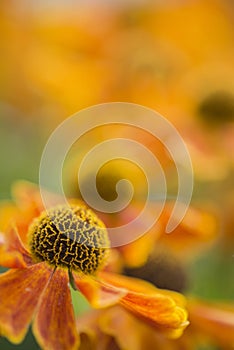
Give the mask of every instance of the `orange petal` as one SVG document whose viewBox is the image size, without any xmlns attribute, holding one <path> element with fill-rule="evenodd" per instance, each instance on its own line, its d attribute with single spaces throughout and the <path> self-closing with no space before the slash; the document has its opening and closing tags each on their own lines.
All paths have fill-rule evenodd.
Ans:
<svg viewBox="0 0 234 350">
<path fill-rule="evenodd" d="M 183 329 L 188 325 L 187 318 L 187 314 L 185 310 L 180 307 L 176 305 L 175 301 L 171 298 L 164 295 L 161 291 L 154 294 L 149 295 L 133 293 L 129 292 L 128 295 L 121 300 L 121 304 L 129 310 L 147 321 L 152 325 L 156 327 L 166 331 L 166 333 L 172 337 L 176 337 L 182 334 Z"/>
<path fill-rule="evenodd" d="M 131 243 L 119 248 L 123 256 L 125 265 L 132 268 L 141 266 L 145 264 L 151 252 L 154 248 L 157 240 L 160 234 L 161 234 L 160 227 L 159 225 L 154 225 L 153 229 L 149 231 L 141 237 Z"/>
<path fill-rule="evenodd" d="M 44 205 L 42 201 L 41 194 L 40 190 L 38 186 L 32 183 L 25 181 L 19 181 L 14 184 L 12 190 L 14 199 L 18 207 L 18 213 L 14 217 L 14 222 L 17 227 L 20 237 L 23 243 L 27 246 L 28 241 L 27 237 L 28 229 L 34 219 L 39 216 L 41 212 L 45 209 Z M 47 193 L 47 200 L 49 200 L 51 206 L 58 204 L 61 200 L 60 196 L 44 191 L 44 193 Z"/>
<path fill-rule="evenodd" d="M 41 200 L 39 188 L 36 185 L 26 181 L 16 181 L 12 187 L 12 194 L 18 208 L 18 213 L 13 217 L 14 223 L 17 227 L 20 236 L 23 243 L 27 246 L 27 238 L 28 228 L 31 223 L 35 217 L 39 216 L 44 207 Z"/>
<path fill-rule="evenodd" d="M 211 338 L 216 340 L 222 347 L 234 345 L 234 305 L 231 306 L 215 304 L 216 303 L 208 303 L 197 301 L 193 301 L 188 304 L 188 307 L 191 319 L 191 323 L 195 329 L 197 329 L 200 333 L 205 335 Z"/>
<path fill-rule="evenodd" d="M 168 203 L 165 208 L 160 219 L 163 229 L 163 233 L 160 238 L 160 242 L 161 242 L 172 248 L 173 252 L 178 254 L 178 258 L 182 256 L 183 260 L 186 257 L 191 257 L 190 253 L 192 248 L 193 253 L 192 256 L 196 250 L 199 252 L 204 245 L 205 249 L 205 242 L 211 242 L 216 238 L 217 234 L 217 221 L 214 215 L 208 213 L 203 210 L 199 210 L 193 207 L 189 207 L 188 211 L 179 225 L 169 234 L 165 233 L 165 229 L 171 214 L 172 204 Z M 181 256 L 181 251 L 183 253 Z"/>
<path fill-rule="evenodd" d="M 81 348 L 82 350 L 87 349 L 98 349 L 98 345 L 99 345 L 99 349 L 103 349 L 102 348 L 100 344 L 102 343 L 101 338 L 106 337 L 100 331 L 98 327 L 98 318 L 101 313 L 104 310 L 92 310 L 94 309 L 90 310 L 90 311 L 80 315 L 77 319 L 77 329 L 81 339 Z"/>
<path fill-rule="evenodd" d="M 26 333 L 32 318 L 40 296 L 50 276 L 51 270 L 46 267 L 44 263 L 40 263 L 24 269 L 9 270 L 5 273 L 0 275 L 0 334 L 7 337 L 12 343 L 18 343 L 22 341 Z"/>
<path fill-rule="evenodd" d="M 139 325 L 145 324 L 141 322 L 131 314 L 123 308 L 119 306 L 115 306 L 106 310 L 105 310 L 99 318 L 99 326 L 103 333 L 110 336 L 114 337 L 120 349 L 135 349 L 133 350 L 148 349 L 144 341 L 144 345 L 140 341 L 143 332 Z M 144 325 L 146 328 L 151 329 L 152 334 L 150 338 L 152 339 L 152 335 L 155 333 L 153 329 Z"/>
<path fill-rule="evenodd" d="M 125 225 L 130 222 L 132 222 L 131 230 L 128 230 L 127 237 L 128 244 L 123 245 L 118 248 L 118 250 L 123 258 L 124 264 L 129 267 L 136 267 L 144 265 L 155 246 L 155 244 L 161 235 L 162 231 L 161 224 L 157 220 L 152 227 L 145 232 L 145 229 L 148 225 L 149 218 L 156 218 L 159 211 L 160 206 L 156 203 L 152 203 L 141 223 L 142 227 L 142 236 L 136 235 L 136 232 L 139 232 L 139 223 L 133 223 L 134 221 L 144 208 L 144 204 L 139 202 L 135 202 L 131 206 L 126 208 L 119 213 L 111 216 L 107 214 L 99 213 L 99 217 L 100 216 L 107 227 L 116 227 L 120 226 Z M 113 242 L 115 246 L 115 238 Z M 113 241 L 112 237 L 109 238 Z"/>
<path fill-rule="evenodd" d="M 12 187 L 12 191 L 13 197 L 20 208 L 21 207 L 28 207 L 28 205 L 33 203 L 35 210 L 37 207 L 38 211 L 38 215 L 43 208 L 43 205 L 41 199 L 39 188 L 37 185 L 27 181 L 21 180 L 23 181 L 16 181 Z"/>
<path fill-rule="evenodd" d="M 5 267 L 12 268 L 23 268 L 32 263 L 32 259 L 27 251 L 24 247 L 21 241 L 15 228 L 11 227 L 7 232 L 3 233 L 0 232 L 0 265 Z"/>
<path fill-rule="evenodd" d="M 161 349 L 165 350 L 186 349 L 178 343 L 173 346 L 171 341 L 161 334 L 161 332 L 155 330 L 155 328 L 149 327 L 146 323 L 142 322 L 122 307 L 116 306 L 102 311 L 102 313 L 97 321 L 100 328 L 103 333 L 113 337 L 118 345 L 118 348 L 123 350 L 126 349 L 142 350 L 143 349 Z"/>
<path fill-rule="evenodd" d="M 41 193 L 44 192 L 42 193 L 46 196 L 50 206 L 54 206 L 60 203 L 62 198 L 58 195 L 41 188 L 39 188 L 36 184 L 26 181 L 18 181 L 13 184 L 12 191 L 13 197 L 20 208 L 25 209 L 31 208 L 34 212 L 34 216 L 33 217 L 40 215 L 41 211 L 45 210 L 45 207 L 42 198 Z"/>
<path fill-rule="evenodd" d="M 126 290 L 124 288 L 120 288 L 114 287 L 108 284 L 109 283 L 104 283 L 92 277 L 83 275 L 85 276 L 75 276 L 75 283 L 77 287 L 81 292 L 87 299 L 94 308 L 101 308 L 109 306 L 115 304 L 126 294 Z"/>
<path fill-rule="evenodd" d="M 185 300 L 179 293 L 161 290 L 156 288 L 149 283 L 140 280 L 103 272 L 99 275 L 104 281 L 119 288 L 124 287 L 127 289 L 127 294 L 120 300 L 120 304 L 144 320 L 163 331 L 170 337 L 176 337 L 180 336 L 184 329 L 188 324 L 187 317 L 187 313 L 184 307 Z"/>
<path fill-rule="evenodd" d="M 18 211 L 17 207 L 13 204 L 9 202 L 1 202 L 0 205 L 0 230 L 4 232 L 9 226 L 12 221 L 12 217 L 14 217 Z"/>
<path fill-rule="evenodd" d="M 57 269 L 54 273 L 41 299 L 33 326 L 34 333 L 40 345 L 43 349 L 54 350 L 71 349 L 77 350 L 79 345 L 79 338 L 76 330 L 76 326 L 70 291 L 68 284 L 69 282 L 67 274 L 62 270 Z"/>
<path fill-rule="evenodd" d="M 148 282 L 139 279 L 116 274 L 109 272 L 101 271 L 98 276 L 101 279 L 107 283 L 108 283 L 116 287 L 120 287 L 120 288 L 124 286 L 127 290 L 131 290 L 137 292 L 154 293 L 156 288 L 155 287 L 155 286 Z"/>
</svg>

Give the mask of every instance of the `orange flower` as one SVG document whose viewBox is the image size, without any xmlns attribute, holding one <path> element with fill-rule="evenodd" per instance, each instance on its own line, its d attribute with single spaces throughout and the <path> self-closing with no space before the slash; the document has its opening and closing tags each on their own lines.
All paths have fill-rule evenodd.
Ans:
<svg viewBox="0 0 234 350">
<path fill-rule="evenodd" d="M 14 343 L 18 343 L 22 341 L 32 320 L 34 333 L 41 347 L 47 349 L 78 349 L 79 338 L 75 325 L 75 320 L 68 283 L 81 292 L 95 308 L 99 308 L 118 303 L 131 312 L 165 334 L 170 337 L 178 337 L 188 324 L 184 298 L 179 294 L 172 292 L 160 290 L 145 282 L 106 272 L 102 269 L 107 261 L 109 249 L 109 242 L 107 232 L 104 225 L 91 210 L 87 209 L 84 205 L 58 206 L 53 207 L 46 211 L 42 211 L 42 205 L 37 188 L 28 184 L 21 183 L 15 187 L 16 199 L 17 204 L 13 214 L 7 222 L 0 220 L 0 228 L 9 225 L 0 235 L 0 264 L 11 269 L 0 275 L 0 333 Z"/>
</svg>

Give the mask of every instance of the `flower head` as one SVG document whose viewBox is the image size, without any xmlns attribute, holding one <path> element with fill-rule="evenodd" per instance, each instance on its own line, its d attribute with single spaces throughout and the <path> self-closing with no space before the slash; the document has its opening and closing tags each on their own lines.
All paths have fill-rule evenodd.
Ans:
<svg viewBox="0 0 234 350">
<path fill-rule="evenodd" d="M 100 308 L 118 304 L 163 333 L 170 337 L 178 337 L 188 324 L 184 298 L 178 293 L 160 290 L 150 284 L 140 280 L 130 278 L 104 271 L 103 268 L 108 258 L 109 242 L 105 226 L 92 211 L 79 203 L 70 207 L 56 206 L 44 211 L 37 188 L 29 184 L 21 183 L 16 186 L 17 202 L 11 215 L 7 218 L 7 222 L 1 221 L 0 228 L 7 227 L 0 235 L 0 264 L 11 269 L 0 275 L 0 333 L 14 343 L 18 343 L 22 341 L 33 319 L 33 331 L 42 349 L 77 349 L 80 341 L 76 327 L 70 292 L 69 283 L 86 297 L 93 307 Z"/>
<path fill-rule="evenodd" d="M 45 261 L 55 267 L 59 266 L 89 274 L 95 273 L 103 264 L 107 259 L 109 244 L 108 235 L 103 223 L 100 221 L 92 211 L 83 207 L 73 205 L 69 207 L 63 206 L 55 207 L 43 212 L 33 223 L 29 229 L 29 245 L 31 253 L 36 260 L 41 261 Z"/>
</svg>

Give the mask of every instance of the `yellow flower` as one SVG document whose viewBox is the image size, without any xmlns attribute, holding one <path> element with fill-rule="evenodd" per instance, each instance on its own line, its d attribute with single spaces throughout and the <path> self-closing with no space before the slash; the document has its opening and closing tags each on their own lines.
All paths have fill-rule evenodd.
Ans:
<svg viewBox="0 0 234 350">
<path fill-rule="evenodd" d="M 69 287 L 69 283 L 86 297 L 92 306 L 98 308 L 106 307 L 115 304 L 119 304 L 169 337 L 178 337 L 188 324 L 184 298 L 178 293 L 160 290 L 148 283 L 140 280 L 130 278 L 104 271 L 103 267 L 107 260 L 109 245 L 108 235 L 104 225 L 91 210 L 80 204 L 68 206 L 55 206 L 44 212 L 38 190 L 35 186 L 20 182 L 15 188 L 16 203 L 12 216 L 6 216 L 7 222 L 0 220 L 0 228 L 8 226 L 0 235 L 0 264 L 11 269 L 0 275 L 0 334 L 14 343 L 18 343 L 22 341 L 33 319 L 33 331 L 38 342 L 43 349 L 77 349 L 80 341 L 76 326 Z M 5 207 L 6 212 L 10 207 Z"/>
</svg>

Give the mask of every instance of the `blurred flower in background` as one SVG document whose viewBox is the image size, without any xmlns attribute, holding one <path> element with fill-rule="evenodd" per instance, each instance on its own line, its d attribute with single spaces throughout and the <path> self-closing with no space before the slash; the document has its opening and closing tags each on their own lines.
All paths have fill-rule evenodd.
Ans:
<svg viewBox="0 0 234 350">
<path fill-rule="evenodd" d="M 188 349 L 201 350 L 233 349 L 234 259 L 233 217 L 234 197 L 233 183 L 234 169 L 234 46 L 234 8 L 232 0 L 186 0 L 72 1 L 1 0 L 0 5 L 1 54 L 0 59 L 0 157 L 1 169 L 0 198 L 4 200 L 0 208 L 1 231 L 6 230 L 6 225 L 16 214 L 18 225 L 26 232 L 25 223 L 39 214 L 35 203 L 28 208 L 27 192 L 21 192 L 21 208 L 19 213 L 9 201 L 12 182 L 21 178 L 38 183 L 39 163 L 45 143 L 56 126 L 72 114 L 84 108 L 105 102 L 122 101 L 144 105 L 157 111 L 173 123 L 188 146 L 194 169 L 194 191 L 191 205 L 183 221 L 171 235 L 165 235 L 165 227 L 173 202 L 170 197 L 156 225 L 144 236 L 132 243 L 114 250 L 110 253 L 110 263 L 105 269 L 110 273 L 121 273 L 149 281 L 159 288 L 182 292 L 188 299 L 188 305 L 190 325 L 179 340 L 168 340 L 141 320 L 134 317 L 121 306 L 115 306 L 99 311 L 91 310 L 82 298 L 72 298 L 77 318 L 77 328 L 81 336 L 81 349 L 147 349 L 151 346 L 161 349 Z M 108 126 L 89 132 L 75 145 L 65 164 L 63 176 L 65 192 L 75 198 L 82 198 L 77 182 L 77 171 L 83 157 L 92 146 L 111 137 L 128 137 L 147 147 L 159 160 L 165 172 L 170 193 L 175 194 L 177 184 L 176 169 L 165 147 L 151 136 L 135 128 Z M 98 213 L 108 227 L 117 226 L 131 220 L 141 209 L 146 195 L 147 183 L 142 170 L 124 160 L 112 161 L 101 169 L 97 178 L 97 187 L 101 196 L 110 201 L 116 197 L 115 185 L 121 178 L 127 178 L 132 183 L 135 190 L 132 203 L 124 212 L 110 215 Z M 31 332 L 22 345 L 12 345 L 0 337 L 0 349 L 38 349 Z M 87 170 L 86 187 L 89 188 L 89 177 L 93 172 L 92 167 Z M 157 208 L 157 201 L 152 201 L 152 212 Z"/>
</svg>

